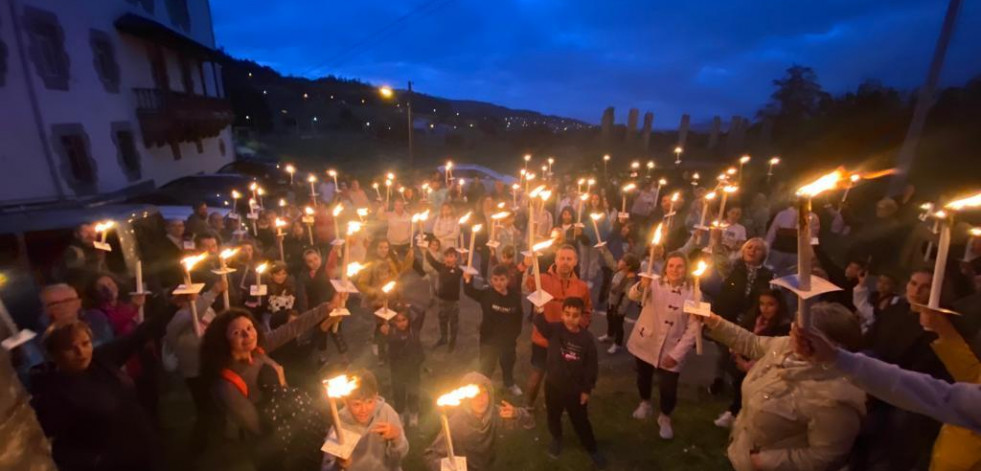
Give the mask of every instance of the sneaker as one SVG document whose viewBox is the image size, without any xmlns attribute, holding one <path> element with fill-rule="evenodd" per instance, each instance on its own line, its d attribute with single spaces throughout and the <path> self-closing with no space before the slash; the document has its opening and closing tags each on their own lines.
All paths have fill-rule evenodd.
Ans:
<svg viewBox="0 0 981 471">
<path fill-rule="evenodd" d="M 562 449 L 562 442 L 558 439 L 553 439 L 548 447 L 547 453 L 550 458 L 554 459 L 558 459 Z"/>
<path fill-rule="evenodd" d="M 709 393 L 714 396 L 719 396 L 724 392 L 725 386 L 724 380 L 721 378 L 715 378 L 708 388 Z"/>
<path fill-rule="evenodd" d="M 379 348 L 378 344 L 372 344 L 371 347 L 372 355 L 376 357 L 380 356 L 379 355 Z"/>
<path fill-rule="evenodd" d="M 596 468 L 601 470 L 606 468 L 607 462 L 605 456 L 598 451 L 590 454 L 590 459 L 591 458 Z"/>
<path fill-rule="evenodd" d="M 666 440 L 670 440 L 674 437 L 672 425 L 670 417 L 662 414 L 658 418 L 659 434 L 662 439 Z"/>
<path fill-rule="evenodd" d="M 727 410 L 718 417 L 713 423 L 718 427 L 728 429 L 732 427 L 735 417 L 731 412 Z"/>
<path fill-rule="evenodd" d="M 612 340 L 612 337 L 604 334 L 604 335 L 601 336 L 597 338 L 597 341 L 602 342 L 604 343 L 609 342 Z"/>
<path fill-rule="evenodd" d="M 523 392 L 519 386 L 515 384 L 511 385 L 507 389 L 513 396 L 518 397 L 522 396 Z"/>
<path fill-rule="evenodd" d="M 418 426 L 418 413 L 409 413 L 408 426 L 411 428 L 417 428 Z"/>
<path fill-rule="evenodd" d="M 525 409 L 525 414 L 522 414 L 525 418 L 521 424 L 523 428 L 527 430 L 531 430 L 536 428 L 535 412 L 534 408 L 529 407 Z"/>
<path fill-rule="evenodd" d="M 607 351 L 607 353 L 612 355 L 613 354 L 617 353 L 620 349 L 621 348 L 620 346 L 616 344 L 612 344 Z"/>
<path fill-rule="evenodd" d="M 643 420 L 651 417 L 653 412 L 650 402 L 646 401 L 642 401 L 635 410 L 632 415 L 636 419 Z"/>
</svg>

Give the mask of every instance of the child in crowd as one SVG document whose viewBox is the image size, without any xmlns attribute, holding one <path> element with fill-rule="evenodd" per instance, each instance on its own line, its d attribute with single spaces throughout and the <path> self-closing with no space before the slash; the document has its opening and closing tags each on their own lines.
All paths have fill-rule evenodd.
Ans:
<svg viewBox="0 0 981 471">
<path fill-rule="evenodd" d="M 418 427 L 420 371 L 424 356 L 418 333 L 413 328 L 405 306 L 396 307 L 397 314 L 389 322 L 381 326 L 381 333 L 387 337 L 389 360 L 394 406 L 409 427 Z"/>
<path fill-rule="evenodd" d="M 598 450 L 587 412 L 587 405 L 592 390 L 595 386 L 598 373 L 598 362 L 595 342 L 591 333 L 581 327 L 580 320 L 585 307 L 584 300 L 570 296 L 563 301 L 562 322 L 549 323 L 542 314 L 536 314 L 533 321 L 536 328 L 549 342 L 545 372 L 545 396 L 548 426 L 553 439 L 548 449 L 548 454 L 552 459 L 557 458 L 562 448 L 562 428 L 561 419 L 563 412 L 568 412 L 573 426 L 582 444 L 597 467 L 603 469 L 607 461 Z"/>
<path fill-rule="evenodd" d="M 375 375 L 366 369 L 352 373 L 357 382 L 357 388 L 345 398 L 345 407 L 338 413 L 343 429 L 359 433 L 361 437 L 348 460 L 335 459 L 335 470 L 358 471 L 400 471 L 402 461 L 409 452 L 409 444 L 405 436 L 400 418 L 396 412 L 378 393 L 378 384 Z"/>
<path fill-rule="evenodd" d="M 500 363 L 504 385 L 514 396 L 522 396 L 522 390 L 514 383 L 513 370 L 516 358 L 516 340 L 522 330 L 522 298 L 520 290 L 509 289 L 509 268 L 504 265 L 496 265 L 492 271 L 490 279 L 490 286 L 482 289 L 475 288 L 472 275 L 464 273 L 464 293 L 481 305 L 482 316 L 479 332 L 480 356 L 480 368 L 482 373 L 489 378 L 493 376 L 496 363 Z"/>
<path fill-rule="evenodd" d="M 495 266 L 501 266 L 506 268 L 508 276 L 508 290 L 521 293 L 521 289 L 522 275 L 526 268 L 525 266 L 516 263 L 516 251 L 515 246 L 507 245 L 500 249 L 500 255 L 496 262 Z"/>
<path fill-rule="evenodd" d="M 437 283 L 436 298 L 437 302 L 440 337 L 435 347 L 446 345 L 451 353 L 455 348 L 459 322 L 459 310 L 460 288 L 463 271 L 458 265 L 459 255 L 455 248 L 446 248 L 443 252 L 443 258 L 442 263 L 438 263 L 428 252 L 426 256 L 426 271 L 437 275 Z"/>
<path fill-rule="evenodd" d="M 495 404 L 494 388 L 490 379 L 480 373 L 472 372 L 465 375 L 462 379 L 462 384 L 474 384 L 480 389 L 480 393 L 472 399 L 465 400 L 460 407 L 454 408 L 448 419 L 455 455 L 467 458 L 467 471 L 485 471 L 492 469 L 497 453 L 496 442 L 503 426 L 502 420 L 520 420 L 525 417 L 526 412 L 502 400 L 499 406 Z M 442 431 L 425 451 L 424 456 L 428 469 L 435 471 L 440 471 L 440 461 L 448 456 L 445 437 Z"/>
<path fill-rule="evenodd" d="M 640 267 L 640 261 L 634 254 L 626 252 L 620 260 L 615 262 L 609 250 L 605 246 L 600 249 L 605 263 L 610 269 L 616 270 L 613 276 L 608 297 L 607 320 L 607 333 L 597 339 L 601 342 L 613 342 L 607 352 L 613 355 L 623 347 L 625 318 L 633 303 L 627 296 L 628 290 L 636 281 L 638 271 Z"/>
</svg>

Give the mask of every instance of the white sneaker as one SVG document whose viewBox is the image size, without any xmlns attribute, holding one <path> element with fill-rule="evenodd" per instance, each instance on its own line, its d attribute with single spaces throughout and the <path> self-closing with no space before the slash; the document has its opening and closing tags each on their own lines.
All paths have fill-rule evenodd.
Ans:
<svg viewBox="0 0 981 471">
<path fill-rule="evenodd" d="M 523 391 L 521 389 L 517 384 L 514 384 L 506 389 L 514 396 L 518 397 L 523 395 Z"/>
<path fill-rule="evenodd" d="M 728 429 L 732 427 L 735 417 L 731 412 L 727 410 L 718 417 L 713 423 L 718 427 Z"/>
<path fill-rule="evenodd" d="M 642 401 L 635 410 L 632 415 L 636 419 L 643 420 L 651 417 L 653 410 L 651 404 L 647 401 Z"/>
<path fill-rule="evenodd" d="M 607 353 L 612 355 L 613 354 L 617 353 L 620 349 L 622 347 L 620 347 L 616 344 L 612 344 L 607 351 Z"/>
<path fill-rule="evenodd" d="M 379 353 L 379 348 L 377 344 L 372 344 L 371 347 L 372 355 L 376 357 L 378 357 Z"/>
<path fill-rule="evenodd" d="M 670 417 L 662 414 L 660 414 L 657 421 L 659 428 L 659 434 L 662 439 L 666 440 L 670 440 L 674 438 L 673 430 Z"/>
<path fill-rule="evenodd" d="M 598 337 L 597 340 L 597 341 L 605 343 L 606 342 L 608 342 L 612 340 L 612 337 L 604 334 L 604 335 Z"/>
<path fill-rule="evenodd" d="M 411 428 L 417 428 L 418 426 L 418 413 L 410 413 L 409 415 L 408 426 Z"/>
</svg>

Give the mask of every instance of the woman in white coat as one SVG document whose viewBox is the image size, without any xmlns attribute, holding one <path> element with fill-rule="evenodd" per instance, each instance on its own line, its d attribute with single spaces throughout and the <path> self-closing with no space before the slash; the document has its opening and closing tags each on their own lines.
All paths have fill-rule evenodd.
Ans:
<svg viewBox="0 0 981 471">
<path fill-rule="evenodd" d="M 687 260 L 683 254 L 675 252 L 667 255 L 661 278 L 653 280 L 644 277 L 629 290 L 628 297 L 633 301 L 642 302 L 643 308 L 627 342 L 627 350 L 636 357 L 637 373 L 637 384 L 641 402 L 633 414 L 634 418 L 643 419 L 651 416 L 653 411 L 651 400 L 653 374 L 657 372 L 659 379 L 659 409 L 658 423 L 661 439 L 673 439 L 673 432 L 670 416 L 677 403 L 678 379 L 685 359 L 695 342 L 696 335 L 700 334 L 701 324 L 683 312 L 684 301 L 693 299 L 693 288 L 687 281 Z"/>
</svg>

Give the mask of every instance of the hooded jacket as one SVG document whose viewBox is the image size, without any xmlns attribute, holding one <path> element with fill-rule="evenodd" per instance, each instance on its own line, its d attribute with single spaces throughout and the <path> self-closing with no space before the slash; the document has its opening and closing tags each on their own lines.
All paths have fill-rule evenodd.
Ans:
<svg viewBox="0 0 981 471">
<path fill-rule="evenodd" d="M 728 345 L 733 351 L 757 362 L 748 372 L 742 386 L 742 409 L 733 426 L 727 454 L 736 471 L 754 471 L 749 455 L 755 452 L 763 465 L 762 469 L 796 471 L 837 469 L 843 465 L 858 433 L 865 413 L 866 394 L 837 371 L 796 359 L 789 337 L 767 337 L 755 335 L 729 322 L 723 321 L 709 333 L 714 339 Z"/>
<path fill-rule="evenodd" d="M 340 420 L 346 430 L 360 434 L 361 438 L 350 456 L 350 464 L 345 471 L 401 471 L 401 460 L 408 454 L 409 446 L 404 430 L 397 439 L 389 441 L 370 431 L 373 426 L 383 422 L 393 424 L 403 428 L 398 413 L 378 395 L 374 412 L 367 424 L 361 424 L 356 421 L 349 409 L 345 407 L 338 414 Z"/>
</svg>

